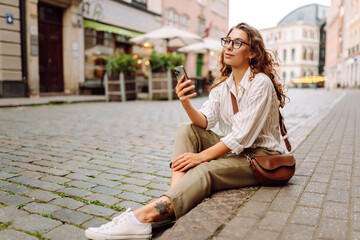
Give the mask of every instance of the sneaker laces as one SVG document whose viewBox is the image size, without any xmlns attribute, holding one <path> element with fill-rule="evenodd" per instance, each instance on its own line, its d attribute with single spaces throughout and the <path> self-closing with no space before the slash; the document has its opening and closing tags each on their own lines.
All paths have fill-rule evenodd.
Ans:
<svg viewBox="0 0 360 240">
<path fill-rule="evenodd" d="M 128 208 L 127 210 L 118 216 L 112 219 L 113 220 L 105 224 L 101 225 L 99 229 L 101 229 L 102 230 L 111 228 L 115 226 L 119 223 L 123 222 L 126 216 L 128 216 L 128 215 L 131 210 L 131 208 Z"/>
</svg>

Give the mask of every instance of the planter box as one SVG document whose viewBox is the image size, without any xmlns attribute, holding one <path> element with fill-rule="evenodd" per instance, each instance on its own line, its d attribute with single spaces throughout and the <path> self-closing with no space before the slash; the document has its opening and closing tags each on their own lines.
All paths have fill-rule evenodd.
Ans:
<svg viewBox="0 0 360 240">
<path fill-rule="evenodd" d="M 121 73 L 119 77 L 114 77 L 105 75 L 104 80 L 105 78 L 105 93 L 107 97 L 107 101 L 120 101 L 135 100 L 137 97 L 137 90 L 135 73 L 131 75 L 126 75 L 122 73 Z"/>
<path fill-rule="evenodd" d="M 176 99 L 177 97 L 175 90 L 175 85 L 176 87 L 177 82 L 176 78 L 173 73 L 169 70 L 168 72 L 160 72 L 152 73 L 150 78 L 149 81 L 149 98 L 152 100 L 162 100 L 166 99 L 169 100 Z"/>
</svg>

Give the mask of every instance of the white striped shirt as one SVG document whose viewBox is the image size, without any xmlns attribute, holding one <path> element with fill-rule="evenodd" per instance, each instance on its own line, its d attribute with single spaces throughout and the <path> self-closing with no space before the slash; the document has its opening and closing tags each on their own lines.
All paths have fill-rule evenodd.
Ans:
<svg viewBox="0 0 360 240">
<path fill-rule="evenodd" d="M 209 99 L 203 105 L 200 110 L 204 114 L 207 119 L 207 130 L 212 128 L 219 122 L 219 129 L 224 136 L 221 140 L 233 153 L 240 154 L 246 148 L 264 147 L 281 152 L 285 152 L 280 144 L 279 119 L 279 104 L 273 84 L 270 78 L 263 73 L 256 74 L 254 78 L 251 82 L 248 81 L 250 74 L 250 66 L 243 77 L 238 86 L 239 91 L 237 96 L 232 73 L 227 79 L 212 90 L 209 95 Z M 232 105 L 230 90 L 236 96 L 239 112 L 234 115 Z"/>
</svg>

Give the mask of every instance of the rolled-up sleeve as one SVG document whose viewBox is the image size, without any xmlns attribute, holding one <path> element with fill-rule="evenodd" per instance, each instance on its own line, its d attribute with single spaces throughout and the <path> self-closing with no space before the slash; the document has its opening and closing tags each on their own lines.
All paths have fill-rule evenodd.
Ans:
<svg viewBox="0 0 360 240">
<path fill-rule="evenodd" d="M 231 120 L 232 124 L 232 132 L 220 139 L 224 144 L 236 154 L 240 154 L 244 149 L 252 146 L 252 145 L 259 135 L 265 123 L 266 119 L 270 112 L 272 99 L 272 90 L 273 86 L 269 84 L 264 84 L 262 89 L 257 89 L 247 101 L 244 105 L 245 107 L 241 109 L 238 113 L 233 116 Z"/>
<path fill-rule="evenodd" d="M 203 113 L 207 120 L 207 125 L 206 130 L 209 130 L 215 126 L 219 119 L 219 104 L 220 106 L 219 99 L 219 95 L 218 88 L 217 90 L 216 88 L 212 90 L 209 95 L 209 99 L 203 104 L 199 111 Z"/>
</svg>

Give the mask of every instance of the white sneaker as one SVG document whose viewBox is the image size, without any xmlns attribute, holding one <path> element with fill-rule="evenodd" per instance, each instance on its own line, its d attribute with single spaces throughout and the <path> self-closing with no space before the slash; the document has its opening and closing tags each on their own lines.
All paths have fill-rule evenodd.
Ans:
<svg viewBox="0 0 360 240">
<path fill-rule="evenodd" d="M 140 224 L 134 223 L 129 214 L 131 210 L 129 207 L 125 212 L 120 215 L 116 217 L 110 222 L 103 225 L 97 228 L 88 228 L 85 232 L 85 236 L 90 239 L 97 240 L 106 240 L 127 239 L 147 239 L 151 238 L 152 234 L 152 228 L 150 223 L 146 223 Z"/>
</svg>

